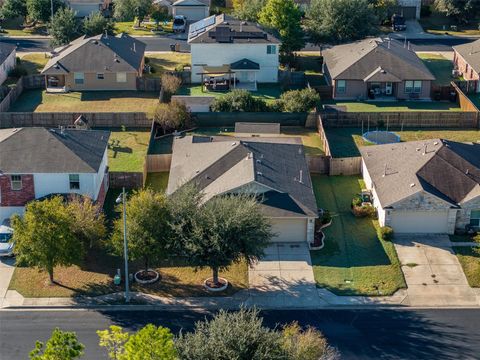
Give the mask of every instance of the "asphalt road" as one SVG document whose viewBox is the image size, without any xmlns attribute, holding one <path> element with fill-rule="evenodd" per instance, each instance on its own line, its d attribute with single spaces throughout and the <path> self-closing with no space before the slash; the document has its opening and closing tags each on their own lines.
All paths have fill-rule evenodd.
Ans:
<svg viewBox="0 0 480 360">
<path fill-rule="evenodd" d="M 423 310 L 405 309 L 369 310 L 347 310 L 292 311 L 270 311 L 262 312 L 265 324 L 271 327 L 297 320 L 303 326 L 309 325 L 317 328 L 323 332 L 331 344 L 339 350 L 343 359 L 433 359 L 437 360 L 456 359 L 478 359 L 480 355 L 480 310 L 461 309 L 455 310 Z M 175 332 L 191 330 L 195 322 L 211 315 L 205 312 L 193 311 L 174 312 L 170 311 L 90 311 L 38 311 L 0 312 L 0 360 L 25 360 L 36 340 L 46 340 L 55 327 L 76 332 L 80 340 L 86 347 L 85 359 L 107 359 L 99 345 L 96 330 L 106 328 L 111 324 L 117 324 L 129 330 L 135 330 L 150 322 L 171 328 Z"/>
<path fill-rule="evenodd" d="M 440 39 L 424 39 L 410 40 L 412 47 L 415 51 L 450 51 L 452 46 L 477 40 L 472 38 L 462 38 Z M 51 50 L 48 39 L 41 39 L 37 38 L 27 39 L 22 39 L 0 38 L 0 41 L 17 44 L 19 52 L 43 52 Z M 189 51 L 189 46 L 185 40 L 180 40 L 164 37 L 143 37 L 139 39 L 147 44 L 147 51 L 169 51 L 171 43 L 179 43 L 182 51 Z M 303 50 L 314 50 L 317 48 L 312 46 L 308 46 Z"/>
</svg>

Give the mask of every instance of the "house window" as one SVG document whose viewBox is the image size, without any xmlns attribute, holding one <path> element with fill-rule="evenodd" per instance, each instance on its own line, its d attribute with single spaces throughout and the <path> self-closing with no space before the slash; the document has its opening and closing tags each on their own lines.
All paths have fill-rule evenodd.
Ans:
<svg viewBox="0 0 480 360">
<path fill-rule="evenodd" d="M 276 54 L 276 46 L 274 45 L 267 45 L 267 54 Z"/>
<path fill-rule="evenodd" d="M 405 81 L 405 93 L 414 93 L 418 94 L 422 92 L 422 81 Z"/>
<path fill-rule="evenodd" d="M 104 73 L 97 73 L 97 79 L 99 80 L 103 80 L 104 78 Z"/>
<path fill-rule="evenodd" d="M 127 82 L 127 76 L 126 72 L 119 72 L 117 73 L 116 74 L 116 78 L 117 82 L 123 82 L 121 83 Z"/>
<path fill-rule="evenodd" d="M 70 190 L 79 190 L 80 188 L 80 183 L 79 174 L 70 174 L 69 176 Z"/>
<path fill-rule="evenodd" d="M 22 179 L 21 175 L 11 175 L 11 189 L 17 191 L 22 189 Z"/>
<path fill-rule="evenodd" d="M 337 94 L 344 94 L 346 91 L 346 81 L 344 80 L 337 80 L 336 83 Z"/>
<path fill-rule="evenodd" d="M 473 210 L 471 211 L 470 220 L 470 225 L 476 228 L 480 228 L 480 210 Z"/>
<path fill-rule="evenodd" d="M 75 84 L 84 84 L 84 73 L 79 73 L 75 72 L 74 75 L 74 80 Z"/>
<path fill-rule="evenodd" d="M 422 92 L 422 81 L 414 81 L 414 85 L 413 92 L 417 94 Z"/>
</svg>

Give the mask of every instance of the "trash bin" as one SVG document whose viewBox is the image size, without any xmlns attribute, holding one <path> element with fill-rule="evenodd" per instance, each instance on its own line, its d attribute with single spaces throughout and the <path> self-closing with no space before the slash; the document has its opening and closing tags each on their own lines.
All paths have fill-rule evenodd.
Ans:
<svg viewBox="0 0 480 360">
<path fill-rule="evenodd" d="M 175 50 L 176 52 L 180 52 L 180 45 L 181 44 L 177 43 L 175 45 Z"/>
<path fill-rule="evenodd" d="M 121 276 L 117 274 L 114 277 L 113 281 L 115 285 L 118 285 L 116 286 L 120 285 L 121 281 Z"/>
<path fill-rule="evenodd" d="M 177 51 L 176 50 L 176 44 L 170 44 L 170 50 L 173 52 Z"/>
</svg>

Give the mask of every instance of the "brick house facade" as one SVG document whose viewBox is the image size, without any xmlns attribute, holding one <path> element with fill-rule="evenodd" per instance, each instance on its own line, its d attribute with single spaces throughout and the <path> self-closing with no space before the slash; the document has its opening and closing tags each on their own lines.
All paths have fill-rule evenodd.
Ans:
<svg viewBox="0 0 480 360">
<path fill-rule="evenodd" d="M 30 201 L 35 200 L 35 192 L 34 179 L 33 175 L 29 174 L 27 175 L 21 175 L 21 188 L 18 190 L 14 190 L 12 184 L 12 178 L 10 175 L 6 175 L 0 176 L 0 206 L 5 207 L 13 206 L 15 207 L 20 206 L 24 206 Z"/>
<path fill-rule="evenodd" d="M 457 51 L 454 51 L 454 58 L 453 60 L 455 68 L 456 69 L 462 73 L 465 80 L 478 81 L 480 80 L 480 76 Z"/>
</svg>

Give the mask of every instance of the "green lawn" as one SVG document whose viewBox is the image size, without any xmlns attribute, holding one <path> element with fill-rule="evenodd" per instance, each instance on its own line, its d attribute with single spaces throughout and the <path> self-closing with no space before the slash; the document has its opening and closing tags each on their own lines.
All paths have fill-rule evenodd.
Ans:
<svg viewBox="0 0 480 360">
<path fill-rule="evenodd" d="M 453 251 L 454 250 L 460 263 L 467 278 L 468 283 L 472 287 L 480 287 L 480 247 L 453 247 Z"/>
<path fill-rule="evenodd" d="M 468 97 L 473 103 L 477 108 L 478 109 L 480 109 L 480 94 L 476 93 L 468 95 Z"/>
<path fill-rule="evenodd" d="M 314 275 L 318 287 L 324 287 L 338 295 L 389 295 L 406 286 L 397 255 L 393 244 L 379 239 L 376 232 L 379 223 L 374 220 L 354 217 L 350 210 L 350 204 L 353 197 L 361 191 L 363 181 L 358 176 L 312 176 L 313 184 L 318 206 L 331 212 L 333 219 L 332 225 L 324 230 L 326 236 L 324 249 L 311 252 Z"/>
<path fill-rule="evenodd" d="M 143 112 L 152 113 L 158 103 L 158 93 L 154 92 L 120 91 L 92 91 L 61 93 L 48 94 L 43 90 L 28 90 L 23 93 L 12 106 L 9 111 L 14 112 Z"/>
<path fill-rule="evenodd" d="M 324 101 L 323 105 L 333 105 L 346 107 L 346 111 L 351 112 L 397 112 L 420 111 L 462 111 L 460 107 L 456 103 L 435 101 Z"/>
<path fill-rule="evenodd" d="M 453 65 L 452 61 L 449 60 L 439 54 L 425 53 L 421 53 L 417 54 L 423 61 L 427 67 L 437 79 L 433 83 L 439 86 L 448 86 L 452 80 L 454 80 L 452 75 Z"/>
<path fill-rule="evenodd" d="M 34 26 L 27 27 L 23 26 L 23 19 L 19 17 L 20 18 L 8 19 L 3 19 L 0 24 L 3 30 L 0 36 L 4 35 L 13 36 L 21 36 L 42 35 L 47 35 L 46 25 L 40 23 Z"/>
<path fill-rule="evenodd" d="M 21 57 L 21 62 L 22 66 L 26 69 L 29 75 L 34 74 L 38 74 L 42 71 L 49 59 L 47 58 L 45 53 L 27 53 Z"/>
<path fill-rule="evenodd" d="M 322 59 L 318 51 L 312 52 L 306 51 L 296 52 L 296 66 L 297 70 L 305 72 L 306 78 L 308 82 L 311 86 L 317 86 L 326 85 L 326 83 L 322 71 Z"/>
<path fill-rule="evenodd" d="M 478 26 L 480 19 L 472 20 L 466 24 L 460 24 L 452 17 L 447 17 L 446 15 L 434 11 L 430 16 L 426 17 L 422 17 L 419 21 L 425 31 L 432 34 L 439 34 L 443 35 L 447 33 L 447 34 L 455 36 L 469 36 L 480 35 L 480 31 Z M 458 28 L 453 30 L 452 25 Z"/>
<path fill-rule="evenodd" d="M 190 53 L 172 52 L 163 52 L 159 53 L 151 53 L 146 56 L 149 60 L 148 64 L 155 70 L 150 74 L 145 75 L 148 77 L 160 77 L 164 71 L 171 71 L 175 70 L 178 66 L 185 65 L 190 65 L 191 61 L 191 57 Z"/>
<path fill-rule="evenodd" d="M 453 242 L 475 242 L 480 243 L 480 238 L 476 239 L 474 239 L 474 237 L 467 235 L 449 235 L 450 241 Z"/>
<path fill-rule="evenodd" d="M 281 88 L 279 84 L 258 84 L 258 88 L 256 92 L 252 92 L 252 95 L 257 98 L 264 100 L 267 102 L 272 102 L 280 97 L 282 92 Z M 208 92 L 202 91 L 202 85 L 189 85 L 187 86 L 182 86 L 179 90 L 177 94 L 179 95 L 198 96 L 207 96 L 222 97 L 227 93 L 221 92 Z"/>
<path fill-rule="evenodd" d="M 109 162 L 109 170 L 115 172 L 143 172 L 143 168 L 148 146 L 150 135 L 150 131 L 133 131 L 127 130 L 125 131 L 114 129 L 111 133 L 108 152 Z"/>
<path fill-rule="evenodd" d="M 151 188 L 159 192 L 165 192 L 168 184 L 169 174 L 169 172 L 160 172 L 158 173 L 148 173 L 147 177 L 146 186 Z"/>
<path fill-rule="evenodd" d="M 372 144 L 363 140 L 361 128 L 327 128 L 326 132 L 333 158 L 334 157 L 350 157 L 361 156 L 357 147 L 370 145 Z M 453 141 L 464 142 L 475 142 L 480 140 L 480 130 L 446 129 L 425 129 L 410 129 L 402 131 L 394 131 L 401 137 L 401 141 L 410 141 L 432 139 L 437 138 L 441 138 Z M 366 127 L 363 131 L 367 131 Z"/>
</svg>

